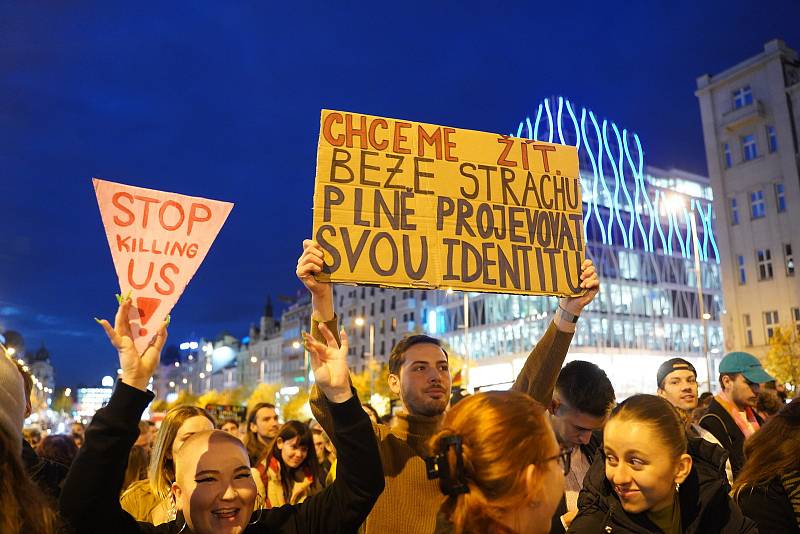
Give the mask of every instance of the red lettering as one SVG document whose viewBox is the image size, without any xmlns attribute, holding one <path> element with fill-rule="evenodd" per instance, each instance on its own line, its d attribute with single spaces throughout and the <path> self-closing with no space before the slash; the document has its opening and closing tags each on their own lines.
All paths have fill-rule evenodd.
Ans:
<svg viewBox="0 0 800 534">
<path fill-rule="evenodd" d="M 137 195 L 133 195 L 135 199 L 143 201 L 145 204 L 143 212 L 142 228 L 146 229 L 148 221 L 149 213 L 149 207 L 151 203 L 158 203 L 159 201 L 158 199 Z"/>
<path fill-rule="evenodd" d="M 498 143 L 504 144 L 505 146 L 501 154 L 498 158 L 497 163 L 499 165 L 511 167 L 517 166 L 517 162 L 506 159 L 510 152 L 514 144 L 514 140 L 511 138 L 506 136 L 502 136 L 497 139 Z"/>
<path fill-rule="evenodd" d="M 547 152 L 556 151 L 556 149 L 554 146 L 544 145 L 531 145 L 532 149 L 539 151 L 542 157 L 544 169 L 545 172 L 549 172 L 550 168 L 548 159 Z"/>
<path fill-rule="evenodd" d="M 120 204 L 119 199 L 124 198 L 128 200 L 133 205 L 133 197 L 130 193 L 122 192 L 117 192 L 112 197 L 112 204 L 120 210 L 124 212 L 128 217 L 127 221 L 123 221 L 116 214 L 113 219 L 116 224 L 123 227 L 131 225 L 135 219 L 133 212 Z"/>
<path fill-rule="evenodd" d="M 334 137 L 332 134 L 331 129 L 333 123 L 342 124 L 343 120 L 341 113 L 330 113 L 324 119 L 322 129 L 323 135 L 327 142 L 333 146 L 341 146 L 344 142 L 344 135 L 340 134 Z"/>
<path fill-rule="evenodd" d="M 168 200 L 162 204 L 159 210 L 159 220 L 161 225 L 164 229 L 169 231 L 173 231 L 180 227 L 183 222 L 185 217 L 184 212 L 181 205 L 177 202 L 172 200 Z M 165 219 L 165 213 L 168 207 L 173 206 L 177 209 L 179 216 L 178 221 L 172 226 L 168 225 Z"/>
<path fill-rule="evenodd" d="M 453 156 L 451 152 L 451 149 L 456 147 L 456 143 L 450 140 L 450 135 L 455 133 L 455 129 L 446 127 L 443 129 L 444 135 L 444 148 L 445 160 L 448 161 L 455 162 L 459 161 L 457 157 Z"/>
<path fill-rule="evenodd" d="M 367 141 L 367 135 L 366 116 L 359 116 L 360 129 L 353 126 L 353 115 L 347 114 L 345 117 L 345 125 L 346 145 L 349 149 L 353 147 L 353 137 L 358 137 L 360 140 L 360 148 L 364 149 L 368 148 Z"/>
<path fill-rule="evenodd" d="M 195 222 L 205 222 L 211 220 L 211 212 L 210 208 L 205 205 L 198 203 L 192 203 L 188 219 L 188 223 L 187 236 L 191 235 L 192 228 Z M 197 212 L 201 209 L 205 211 L 205 216 L 203 217 L 199 216 Z"/>
<path fill-rule="evenodd" d="M 369 139 L 370 143 L 375 149 L 380 150 L 384 150 L 388 147 L 389 143 L 388 139 L 385 139 L 379 143 L 376 139 L 375 135 L 375 131 L 378 126 L 381 126 L 383 130 L 388 130 L 388 125 L 386 119 L 379 118 L 374 120 L 370 123 L 369 130 Z"/>
<path fill-rule="evenodd" d="M 435 148 L 436 154 L 436 159 L 441 160 L 442 158 L 442 146 L 441 131 L 438 127 L 435 132 L 430 136 L 424 129 L 422 124 L 418 124 L 418 156 L 422 158 L 425 154 L 425 148 L 424 146 L 426 143 Z"/>
<path fill-rule="evenodd" d="M 408 140 L 407 136 L 403 135 L 401 130 L 404 128 L 409 128 L 412 126 L 409 122 L 396 121 L 394 127 L 393 148 L 393 152 L 400 154 L 411 154 L 411 148 L 404 148 L 399 145 L 404 142 Z"/>
<path fill-rule="evenodd" d="M 127 273 L 130 286 L 137 290 L 145 289 L 149 283 L 153 272 L 154 266 L 153 262 L 149 262 L 149 266 L 146 278 L 144 282 L 140 284 L 136 283 L 133 278 L 134 264 L 134 260 L 132 257 L 129 262 Z"/>
<path fill-rule="evenodd" d="M 161 289 L 157 281 L 154 286 L 156 291 L 157 292 L 162 295 L 169 295 L 173 293 L 175 289 L 175 286 L 172 280 L 168 277 L 166 273 L 167 269 L 172 270 L 175 274 L 179 274 L 179 268 L 175 264 L 171 263 L 166 263 L 161 267 L 160 272 L 161 279 L 168 285 L 168 289 Z"/>
</svg>

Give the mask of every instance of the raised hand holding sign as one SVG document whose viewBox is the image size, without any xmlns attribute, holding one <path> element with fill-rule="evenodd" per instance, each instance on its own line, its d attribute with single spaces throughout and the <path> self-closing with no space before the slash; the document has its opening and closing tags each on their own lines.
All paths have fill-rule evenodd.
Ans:
<svg viewBox="0 0 800 534">
<path fill-rule="evenodd" d="M 147 389 L 148 383 L 159 363 L 162 349 L 167 338 L 167 327 L 169 323 L 169 316 L 159 327 L 142 352 L 138 350 L 133 340 L 130 322 L 131 297 L 127 296 L 121 299 L 115 318 L 115 323 L 113 329 L 107 320 L 95 319 L 103 328 L 111 343 L 118 352 L 122 381 L 131 386 L 143 391 Z"/>
</svg>

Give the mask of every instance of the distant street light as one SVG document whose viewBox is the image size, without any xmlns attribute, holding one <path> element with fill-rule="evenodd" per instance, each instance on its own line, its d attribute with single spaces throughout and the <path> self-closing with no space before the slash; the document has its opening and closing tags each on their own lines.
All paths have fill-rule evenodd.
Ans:
<svg viewBox="0 0 800 534">
<path fill-rule="evenodd" d="M 250 362 L 254 364 L 257 363 L 258 360 L 256 356 L 251 356 L 250 361 Z"/>
<path fill-rule="evenodd" d="M 360 317 L 356 317 L 358 318 L 355 318 L 355 325 L 359 327 L 363 326 L 365 323 L 365 322 L 364 318 Z"/>
<path fill-rule="evenodd" d="M 108 375 L 103 377 L 101 381 L 101 385 L 104 387 L 113 387 L 114 383 L 114 379 L 110 376 L 109 377 Z"/>
<path fill-rule="evenodd" d="M 299 342 L 300 341 L 295 341 L 292 343 L 292 347 L 295 349 L 299 349 L 301 345 Z"/>
<path fill-rule="evenodd" d="M 5 350 L 8 355 L 9 356 L 13 356 L 16 352 L 15 348 L 13 347 L 9 347 Z"/>
</svg>

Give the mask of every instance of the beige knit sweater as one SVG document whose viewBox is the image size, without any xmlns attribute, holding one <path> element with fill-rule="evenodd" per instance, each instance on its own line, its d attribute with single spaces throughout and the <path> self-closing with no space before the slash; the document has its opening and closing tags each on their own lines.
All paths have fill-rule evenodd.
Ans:
<svg viewBox="0 0 800 534">
<path fill-rule="evenodd" d="M 439 429 L 444 416 L 428 417 L 402 413 L 397 415 L 397 425 L 392 428 L 382 425 L 373 425 L 383 464 L 386 486 L 365 523 L 365 534 L 433 534 L 435 527 L 436 516 L 444 499 L 435 480 L 428 480 L 423 456 L 429 455 L 428 441 Z M 559 331 L 552 322 L 547 331 L 529 355 L 524 368 L 511 389 L 527 393 L 546 407 L 550 404 L 556 380 L 568 350 L 573 334 Z M 314 416 L 329 435 L 333 432 L 327 400 L 318 388 L 313 386 L 310 403 Z M 338 318 L 325 323 L 331 332 L 338 333 Z M 312 320 L 312 335 L 319 340 L 323 339 L 318 329 L 318 323 Z"/>
</svg>

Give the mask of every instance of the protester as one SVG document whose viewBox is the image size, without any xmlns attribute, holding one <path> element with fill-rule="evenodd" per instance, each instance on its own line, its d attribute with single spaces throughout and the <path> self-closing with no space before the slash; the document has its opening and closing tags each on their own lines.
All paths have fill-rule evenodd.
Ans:
<svg viewBox="0 0 800 534">
<path fill-rule="evenodd" d="M 219 429 L 232 435 L 237 438 L 241 440 L 242 438 L 239 429 L 239 421 L 233 418 L 229 418 L 222 421 L 219 425 Z"/>
<path fill-rule="evenodd" d="M 744 450 L 746 461 L 733 487 L 732 493 L 745 515 L 756 522 L 760 534 L 781 534 L 800 533 L 800 399 L 795 399 L 780 410 L 778 414 L 765 423 L 761 429 L 745 441 Z"/>
<path fill-rule="evenodd" d="M 147 470 L 149 462 L 149 453 L 144 447 L 134 444 L 130 451 L 121 490 L 121 495 L 134 483 L 140 481 L 147 481 Z"/>
<path fill-rule="evenodd" d="M 83 423 L 79 421 L 74 421 L 71 426 L 71 435 L 73 440 L 78 448 L 82 447 L 84 437 L 85 427 Z"/>
<path fill-rule="evenodd" d="M 766 373 L 758 359 L 753 355 L 742 352 L 733 352 L 727 354 L 719 363 L 719 381 L 722 391 L 710 402 L 707 413 L 700 419 L 700 426 L 711 432 L 728 452 L 735 480 L 744 463 L 743 445 L 745 440 L 758 430 L 763 421 L 754 410 L 761 384 L 775 379 Z"/>
<path fill-rule="evenodd" d="M 21 458 L 26 471 L 36 485 L 41 489 L 44 494 L 54 501 L 58 499 L 63 481 L 66 476 L 69 467 L 40 457 L 28 441 L 23 440 L 22 445 Z M 33 387 L 33 381 L 31 376 L 18 361 L 13 361 L 17 370 L 17 374 L 21 377 L 23 385 L 23 393 L 18 400 L 24 407 L 23 419 L 28 418 L 32 413 L 31 394 Z M 6 405 L 0 404 L 0 411 L 5 411 Z"/>
<path fill-rule="evenodd" d="M 667 534 L 696 533 L 728 533 L 757 532 L 753 522 L 744 517 L 738 507 L 728 495 L 729 486 L 724 475 L 725 452 L 718 446 L 698 438 L 688 438 L 679 416 L 668 401 L 653 395 L 634 395 L 614 409 L 604 431 L 604 443 L 589 471 L 579 498 L 579 512 L 567 532 L 577 534 L 607 532 L 619 533 L 662 532 Z"/>
<path fill-rule="evenodd" d="M 274 405 L 269 403 L 257 403 L 249 412 L 247 419 L 247 434 L 244 441 L 247 448 L 250 459 L 251 465 L 255 466 L 260 458 L 262 458 L 267 451 L 268 446 L 277 436 L 280 426 L 277 412 Z"/>
<path fill-rule="evenodd" d="M 423 335 L 415 335 L 403 339 L 395 345 L 389 358 L 389 385 L 394 394 L 400 397 L 404 410 L 396 414 L 394 426 L 374 425 L 383 464 L 386 488 L 367 519 L 365 534 L 381 534 L 392 532 L 429 534 L 433 532 L 441 498 L 437 484 L 427 479 L 424 457 L 428 454 L 428 441 L 439 430 L 450 395 L 451 378 L 449 372 L 448 357 L 439 340 Z M 549 405 L 556 379 L 571 341 L 580 312 L 597 294 L 599 283 L 592 262 L 587 260 L 582 266 L 581 287 L 587 291 L 582 296 L 562 299 L 550 325 L 529 356 L 512 389 L 526 393 L 544 405 Z M 297 267 L 297 275 L 311 293 L 312 307 L 312 334 L 317 339 L 324 338 L 334 344 L 338 320 L 334 310 L 332 286 L 318 281 L 313 277 L 323 269 L 323 251 L 314 241 L 306 240 Z M 335 428 L 318 388 L 314 387 L 311 393 L 311 407 L 315 417 L 329 433 Z"/>
<path fill-rule="evenodd" d="M 335 450 L 327 434 L 317 421 L 312 421 L 310 425 L 316 454 L 320 470 L 320 481 L 323 485 L 327 485 L 327 478 L 335 461 Z"/>
<path fill-rule="evenodd" d="M 4 534 L 21 534 L 34 533 L 51 534 L 57 531 L 56 516 L 44 494 L 31 480 L 22 461 L 22 450 L 23 442 L 30 447 L 23 439 L 22 430 L 28 408 L 25 395 L 26 387 L 17 365 L 6 354 L 5 347 L 0 344 L 0 467 L 0 521 L 0 531 Z"/>
<path fill-rule="evenodd" d="M 571 450 L 571 471 L 566 475 L 564 499 L 559 505 L 553 518 L 550 531 L 552 534 L 563 533 L 577 513 L 578 494 L 583 486 L 583 480 L 602 442 L 601 432 L 611 410 L 615 403 L 615 395 L 613 387 L 605 372 L 594 363 L 577 360 L 569 363 L 562 368 L 557 378 L 554 392 L 549 406 L 550 420 L 558 442 L 564 447 Z"/>
<path fill-rule="evenodd" d="M 214 429 L 214 422 L 204 409 L 194 406 L 183 405 L 172 408 L 165 416 L 151 452 L 147 480 L 136 481 L 121 495 L 120 500 L 122 508 L 136 519 L 157 525 L 171 521 L 176 516 L 170 494 L 171 485 L 176 481 L 174 459 L 177 452 L 189 437 L 196 433 Z"/>
<path fill-rule="evenodd" d="M 42 438 L 42 434 L 40 429 L 36 427 L 26 427 L 23 431 L 23 437 L 28 444 L 35 450 Z"/>
<path fill-rule="evenodd" d="M 662 363 L 657 372 L 657 394 L 671 403 L 682 420 L 688 436 L 701 438 L 717 445 L 722 445 L 713 434 L 694 422 L 693 415 L 698 403 L 698 393 L 697 374 L 693 364 L 681 358 L 674 358 Z M 733 482 L 732 468 L 729 460 L 726 460 L 726 475 L 729 483 Z"/>
<path fill-rule="evenodd" d="M 785 403 L 781 399 L 776 390 L 764 388 L 760 390 L 756 404 L 755 410 L 758 415 L 765 423 L 779 412 L 783 407 Z"/>
<path fill-rule="evenodd" d="M 541 534 L 548 532 L 550 520 L 564 492 L 564 474 L 569 471 L 570 450 L 559 447 L 543 407 L 521 392 L 509 391 L 480 393 L 465 398 L 446 414 L 441 429 L 431 440 L 431 448 L 436 454 L 429 462 L 429 468 L 440 481 L 440 488 L 447 497 L 437 518 L 436 534 L 528 533 Z"/>
<path fill-rule="evenodd" d="M 40 443 L 36 451 L 41 458 L 62 464 L 68 468 L 72 463 L 78 450 L 70 436 L 62 435 L 51 435 L 44 438 Z"/>
<path fill-rule="evenodd" d="M 267 493 L 269 507 L 278 507 L 287 504 L 296 504 L 321 491 L 323 484 L 311 431 L 308 426 L 298 421 L 291 420 L 285 423 L 281 428 L 271 447 L 256 465 Z"/>
<path fill-rule="evenodd" d="M 160 326 L 153 340 L 143 354 L 138 353 L 131 338 L 128 315 L 131 303 L 129 298 L 121 300 L 113 329 L 106 320 L 100 322 L 118 353 L 122 372 L 107 406 L 97 411 L 86 433 L 86 442 L 70 470 L 60 502 L 61 513 L 71 526 L 83 532 L 174 534 L 180 532 L 207 534 L 222 532 L 273 533 L 352 533 L 364 519 L 383 488 L 380 460 L 369 421 L 350 388 L 347 364 L 348 339 L 343 334 L 341 346 L 309 343 L 312 369 L 318 386 L 325 396 L 336 430 L 331 437 L 340 452 L 339 476 L 333 485 L 299 505 L 256 511 L 256 486 L 251 474 L 247 451 L 242 442 L 222 431 L 204 430 L 189 437 L 174 457 L 175 478 L 170 489 L 181 517 L 162 526 L 138 522 L 121 508 L 117 499 L 129 451 L 137 435 L 137 422 L 154 395 L 146 389 L 148 382 L 159 363 L 160 353 L 166 339 L 166 322 Z"/>
</svg>

